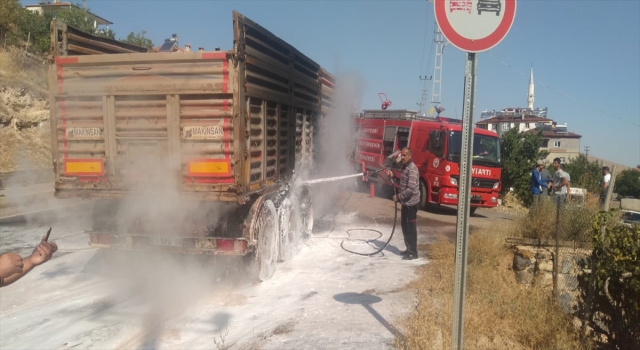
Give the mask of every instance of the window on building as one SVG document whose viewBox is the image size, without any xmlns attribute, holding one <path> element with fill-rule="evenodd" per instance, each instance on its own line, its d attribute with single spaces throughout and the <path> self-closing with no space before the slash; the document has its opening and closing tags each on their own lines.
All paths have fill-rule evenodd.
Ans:
<svg viewBox="0 0 640 350">
<path fill-rule="evenodd" d="M 502 130 L 504 131 L 508 131 L 510 128 L 510 124 L 508 123 L 502 123 Z"/>
<path fill-rule="evenodd" d="M 530 128 L 530 123 L 525 123 L 525 128 L 528 129 Z"/>
<path fill-rule="evenodd" d="M 559 148 L 561 146 L 561 142 L 559 141 L 554 141 L 554 146 L 555 148 Z"/>
<path fill-rule="evenodd" d="M 565 164 L 565 157 L 560 157 L 560 160 L 561 164 Z"/>
</svg>

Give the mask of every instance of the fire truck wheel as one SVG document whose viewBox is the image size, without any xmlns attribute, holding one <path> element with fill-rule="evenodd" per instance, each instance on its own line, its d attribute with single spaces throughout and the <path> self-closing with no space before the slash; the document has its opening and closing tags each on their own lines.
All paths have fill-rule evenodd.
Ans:
<svg viewBox="0 0 640 350">
<path fill-rule="evenodd" d="M 278 256 L 278 218 L 274 203 L 270 200 L 266 200 L 261 207 L 255 228 L 256 236 L 258 240 L 258 247 L 256 256 L 258 265 L 258 280 L 263 281 L 268 280 L 275 273 Z"/>
<path fill-rule="evenodd" d="M 471 216 L 474 215 L 477 209 L 477 207 L 471 207 L 470 210 L 470 214 Z"/>
<path fill-rule="evenodd" d="M 278 259 L 280 261 L 288 261 L 297 253 L 302 235 L 302 219 L 299 206 L 293 197 L 291 198 L 286 198 L 280 206 L 279 211 L 279 222 L 280 234 L 279 241 L 280 245 L 278 251 L 279 252 Z"/>
<path fill-rule="evenodd" d="M 427 187 L 425 181 L 421 180 L 419 189 L 420 191 L 420 209 L 425 210 L 429 201 L 427 199 L 428 197 Z"/>
</svg>

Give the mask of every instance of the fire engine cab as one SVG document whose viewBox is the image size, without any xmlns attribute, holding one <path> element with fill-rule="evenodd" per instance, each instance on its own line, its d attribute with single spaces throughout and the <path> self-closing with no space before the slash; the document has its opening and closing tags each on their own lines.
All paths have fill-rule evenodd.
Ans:
<svg viewBox="0 0 640 350">
<path fill-rule="evenodd" d="M 406 110 L 365 110 L 353 116 L 357 141 L 352 154 L 353 161 L 357 171 L 361 171 L 363 166 L 371 175 L 364 179 L 380 185 L 394 185 L 376 172 L 383 167 L 391 169 L 396 177 L 400 177 L 402 165 L 394 161 L 398 151 L 407 146 L 412 150 L 412 158 L 420 173 L 420 190 L 421 198 L 420 207 L 424 208 L 429 204 L 458 205 L 459 163 L 461 159 L 462 135 L 462 121 L 457 119 L 443 118 L 418 117 L 417 112 Z M 499 138 L 497 134 L 491 131 L 475 128 L 474 136 L 471 198 L 471 214 L 479 207 L 495 207 L 498 203 L 498 197 L 501 186 L 501 163 Z"/>
</svg>

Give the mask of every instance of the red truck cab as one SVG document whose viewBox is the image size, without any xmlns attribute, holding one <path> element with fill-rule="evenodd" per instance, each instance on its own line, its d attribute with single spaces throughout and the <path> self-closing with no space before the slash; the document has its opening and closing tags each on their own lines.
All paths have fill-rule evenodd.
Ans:
<svg viewBox="0 0 640 350">
<path fill-rule="evenodd" d="M 407 146 L 412 150 L 413 160 L 420 172 L 421 209 L 430 204 L 458 205 L 459 163 L 461 159 L 462 135 L 462 125 L 460 120 L 439 117 L 435 118 L 418 117 L 416 112 L 405 110 L 366 110 L 354 116 L 357 139 L 353 154 L 354 163 L 361 168 L 363 163 L 367 171 L 373 172 L 383 167 L 394 169 L 396 178 L 400 176 L 401 165 L 394 161 L 394 153 Z M 497 206 L 499 192 L 501 188 L 501 170 L 500 143 L 498 135 L 491 131 L 475 128 L 474 136 L 471 198 L 471 212 L 480 207 L 490 208 Z M 377 173 L 367 177 L 367 180 L 387 185 L 393 185 Z"/>
</svg>

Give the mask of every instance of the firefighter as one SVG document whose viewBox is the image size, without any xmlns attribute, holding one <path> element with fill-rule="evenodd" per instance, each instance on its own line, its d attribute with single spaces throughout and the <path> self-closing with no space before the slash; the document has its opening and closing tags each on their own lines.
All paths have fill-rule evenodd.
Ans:
<svg viewBox="0 0 640 350">
<path fill-rule="evenodd" d="M 393 197 L 394 202 L 398 201 L 402 205 L 401 214 L 401 226 L 404 238 L 406 249 L 402 254 L 404 260 L 412 260 L 418 258 L 417 247 L 417 228 L 416 224 L 418 207 L 420 201 L 419 180 L 419 172 L 417 167 L 412 160 L 412 153 L 410 149 L 405 147 L 401 152 L 401 161 L 403 165 L 399 185 L 399 191 Z M 391 177 L 393 175 L 391 170 L 386 170 L 387 175 Z"/>
</svg>

